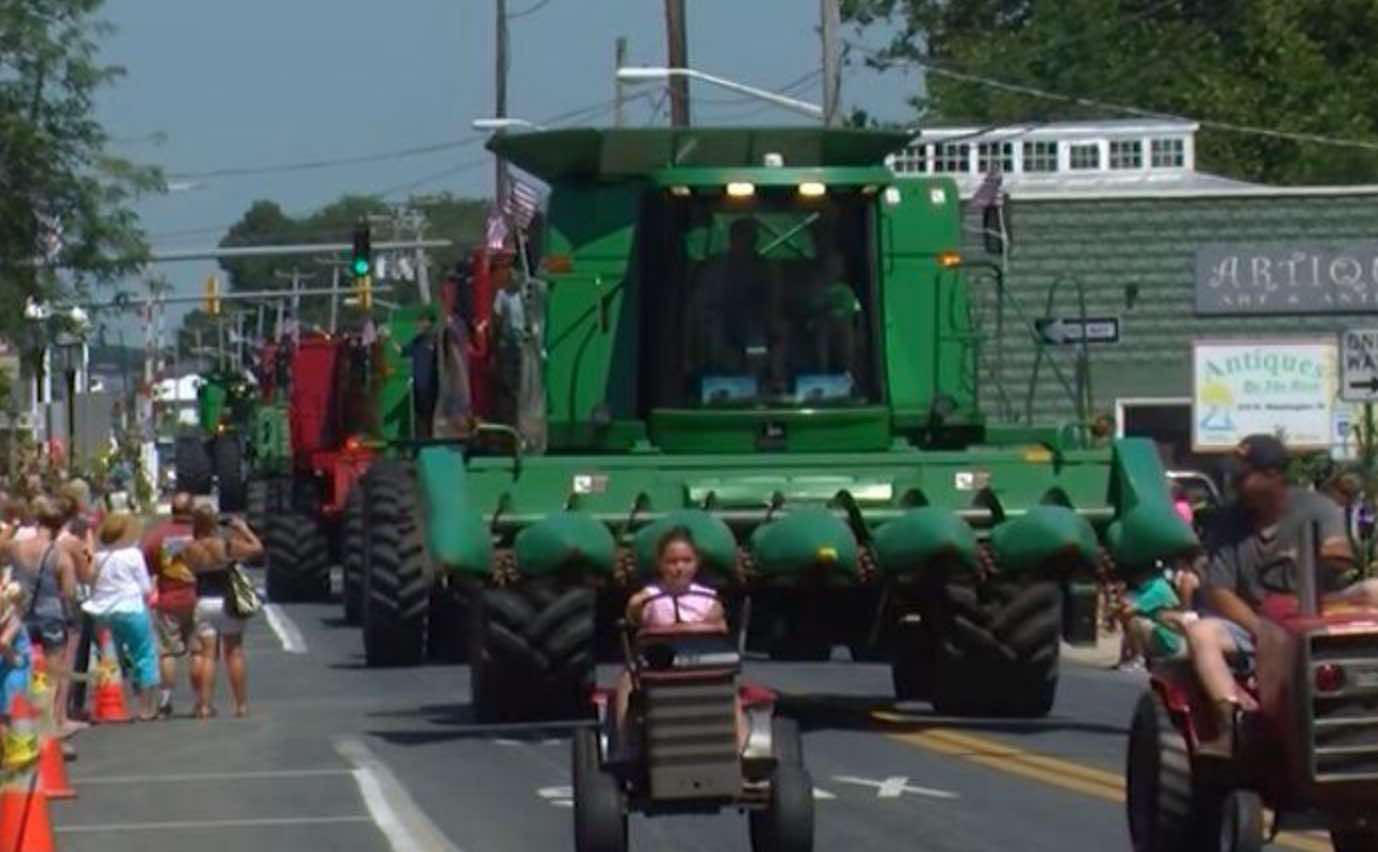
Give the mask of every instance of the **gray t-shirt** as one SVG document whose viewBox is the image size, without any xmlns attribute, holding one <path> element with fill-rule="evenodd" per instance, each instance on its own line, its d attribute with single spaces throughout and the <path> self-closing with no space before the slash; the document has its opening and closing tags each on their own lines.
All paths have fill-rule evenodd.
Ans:
<svg viewBox="0 0 1378 852">
<path fill-rule="evenodd" d="M 1278 523 L 1261 531 L 1255 529 L 1243 506 L 1236 504 L 1219 513 L 1206 532 L 1205 543 L 1208 557 L 1205 585 L 1229 588 L 1251 607 L 1257 608 L 1268 594 L 1296 594 L 1299 588 L 1297 566 L 1303 532 L 1306 525 L 1315 523 L 1319 540 L 1313 546 L 1337 538 L 1344 539 L 1346 535 L 1343 513 L 1332 500 L 1314 492 L 1294 488 L 1289 491 L 1287 508 Z M 1321 568 L 1317 587 L 1320 592 L 1335 591 L 1341 584 L 1334 572 Z"/>
</svg>

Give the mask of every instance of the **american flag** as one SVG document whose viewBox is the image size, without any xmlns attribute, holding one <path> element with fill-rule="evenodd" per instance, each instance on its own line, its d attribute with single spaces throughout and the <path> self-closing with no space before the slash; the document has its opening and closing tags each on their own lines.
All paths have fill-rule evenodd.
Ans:
<svg viewBox="0 0 1378 852">
<path fill-rule="evenodd" d="M 998 164 L 992 163 L 990 169 L 973 195 L 971 201 L 972 208 L 977 208 L 989 206 L 998 203 L 1002 184 L 1002 172 Z"/>
<path fill-rule="evenodd" d="M 536 189 L 517 179 L 511 178 L 508 182 L 508 189 L 507 196 L 504 201 L 504 211 L 521 230 L 528 229 L 535 214 L 539 207 L 541 199 Z"/>
<path fill-rule="evenodd" d="M 507 238 L 508 230 L 505 219 L 495 207 L 490 212 L 486 223 L 485 240 L 488 250 L 496 252 L 503 250 Z"/>
</svg>

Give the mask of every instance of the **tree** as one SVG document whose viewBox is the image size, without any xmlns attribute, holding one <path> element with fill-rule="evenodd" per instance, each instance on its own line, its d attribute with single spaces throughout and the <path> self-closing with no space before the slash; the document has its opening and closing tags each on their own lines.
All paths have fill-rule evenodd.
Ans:
<svg viewBox="0 0 1378 852">
<path fill-rule="evenodd" d="M 47 299 L 69 290 L 82 291 L 136 270 L 148 252 L 136 217 L 128 205 L 141 193 L 163 189 L 160 171 L 134 165 L 107 153 L 108 133 L 92 115 L 95 92 L 119 78 L 123 70 L 97 62 L 98 41 L 110 28 L 96 17 L 104 0 L 0 0 L 0 161 L 0 335 L 17 340 L 26 350 L 38 344 L 24 320 L 23 306 L 30 298 Z"/>
<path fill-rule="evenodd" d="M 1378 33 L 1378 6 L 1361 0 L 967 0 L 849 0 L 844 12 L 860 28 L 883 21 L 897 26 L 897 35 L 884 49 L 866 58 L 874 65 L 917 61 L 930 65 L 928 99 L 914 97 L 915 107 L 932 111 L 926 120 L 992 123 L 1040 122 L 1061 118 L 1110 118 L 1133 114 L 1088 101 L 1231 124 L 1378 143 L 1378 64 L 1371 62 L 1370 47 Z M 1207 125 L 1198 136 L 1198 159 L 1204 169 L 1244 179 L 1269 183 L 1366 182 L 1378 179 L 1378 151 L 1316 143 L 1221 129 Z M 1002 88 L 972 77 L 994 79 L 1063 96 L 1047 97 Z"/>
</svg>

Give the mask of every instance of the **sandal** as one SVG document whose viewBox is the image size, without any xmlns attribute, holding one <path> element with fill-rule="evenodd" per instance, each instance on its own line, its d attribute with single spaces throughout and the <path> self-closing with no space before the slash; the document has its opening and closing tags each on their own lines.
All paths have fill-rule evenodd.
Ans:
<svg viewBox="0 0 1378 852">
<path fill-rule="evenodd" d="M 204 720 L 214 718 L 218 715 L 215 706 L 210 706 L 208 707 L 197 707 L 194 714 L 195 718 Z"/>
</svg>

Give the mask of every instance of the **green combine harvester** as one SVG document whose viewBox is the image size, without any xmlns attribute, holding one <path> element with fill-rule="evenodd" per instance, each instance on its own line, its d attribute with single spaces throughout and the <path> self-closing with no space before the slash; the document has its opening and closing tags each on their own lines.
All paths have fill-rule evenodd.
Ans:
<svg viewBox="0 0 1378 852">
<path fill-rule="evenodd" d="M 430 618 L 463 618 L 477 718 L 510 720 L 582 713 L 592 671 L 627 597 L 651 575 L 657 537 L 676 524 L 690 527 L 703 554 L 703 578 L 719 589 L 734 620 L 749 612 L 750 642 L 779 659 L 822 659 L 841 644 L 860 657 L 890 660 L 898 698 L 929 700 L 943 713 L 1041 717 L 1054 704 L 1061 637 L 1094 641 L 1095 575 L 1108 557 L 1118 567 L 1145 567 L 1193 548 L 1194 534 L 1172 511 L 1160 462 L 1151 443 L 1133 439 L 1093 448 L 1081 426 L 1036 428 L 987 422 L 979 405 L 978 367 L 987 331 L 973 319 L 962 260 L 958 188 L 950 178 L 897 179 L 883 161 L 911 137 L 887 131 L 792 129 L 565 130 L 504 134 L 489 147 L 551 186 L 540 276 L 548 284 L 544 329 L 548 449 L 532 455 L 511 435 L 502 452 L 424 442 L 413 456 L 382 458 L 364 475 L 360 524 L 365 652 L 371 665 L 412 664 L 423 659 Z M 439 585 L 455 591 L 465 605 L 432 612 Z"/>
<path fill-rule="evenodd" d="M 223 365 L 200 376 L 197 389 L 197 426 L 178 435 L 174 450 L 174 465 L 177 490 L 206 496 L 213 490 L 217 491 L 220 509 L 224 511 L 243 511 L 247 506 L 248 452 L 247 438 L 257 405 L 256 388 L 242 372 Z"/>
</svg>

